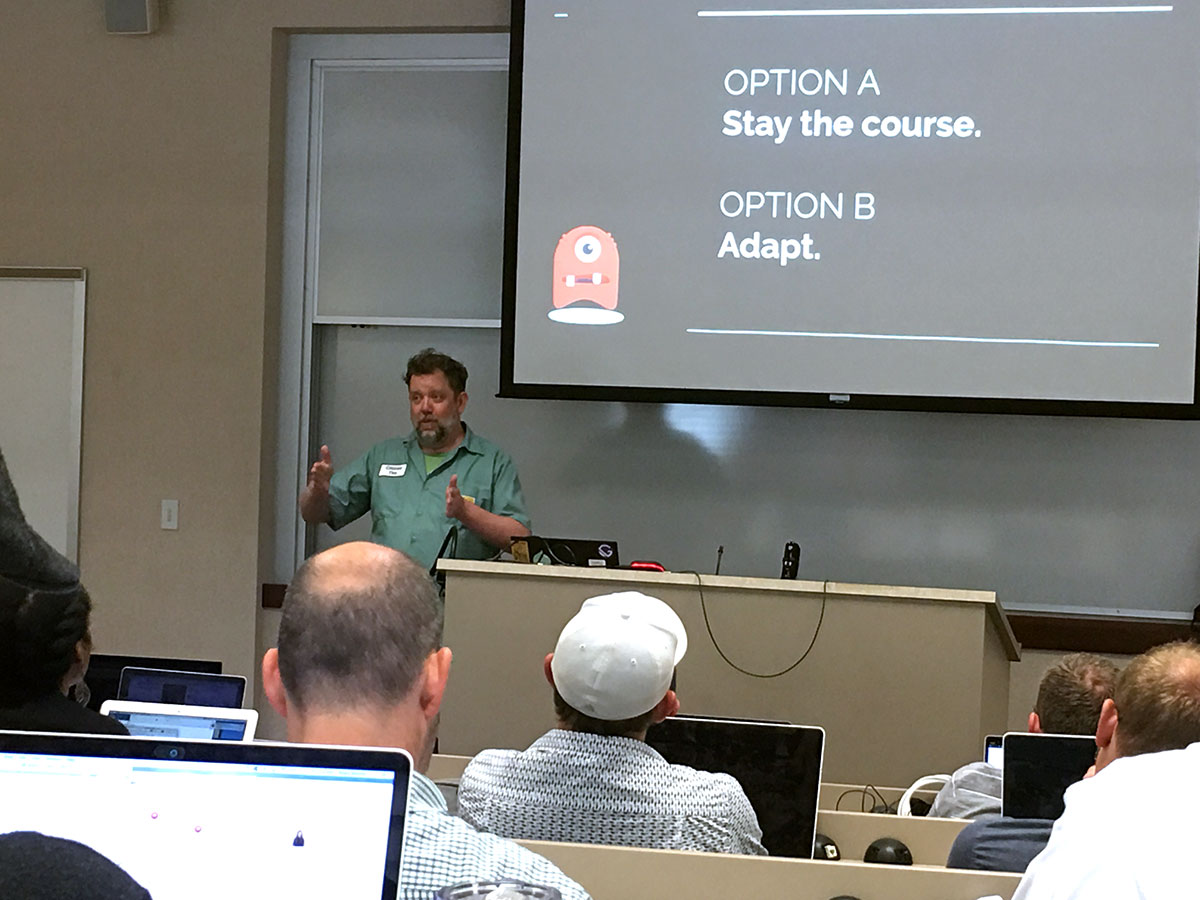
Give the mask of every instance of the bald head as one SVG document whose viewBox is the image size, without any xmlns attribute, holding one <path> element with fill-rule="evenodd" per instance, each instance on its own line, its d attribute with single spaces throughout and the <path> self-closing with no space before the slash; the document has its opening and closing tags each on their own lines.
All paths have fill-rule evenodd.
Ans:
<svg viewBox="0 0 1200 900">
<path fill-rule="evenodd" d="M 1128 664 L 1118 679 L 1112 700 L 1119 720 L 1119 756 L 1127 756 L 1183 748 L 1200 740 L 1200 644 L 1178 642 L 1157 647 L 1141 655 Z"/>
<path fill-rule="evenodd" d="M 377 544 L 359 542 L 340 545 L 310 558 L 297 572 L 287 590 L 278 639 L 279 672 L 290 704 L 303 711 L 323 711 L 397 705 L 412 693 L 427 657 L 440 647 L 442 632 L 442 604 L 432 579 L 407 555 Z"/>
</svg>

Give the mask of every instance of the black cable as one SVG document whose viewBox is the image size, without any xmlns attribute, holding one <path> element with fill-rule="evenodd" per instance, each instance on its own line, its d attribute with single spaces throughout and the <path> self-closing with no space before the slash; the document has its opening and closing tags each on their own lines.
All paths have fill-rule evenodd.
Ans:
<svg viewBox="0 0 1200 900">
<path fill-rule="evenodd" d="M 692 570 L 682 570 L 679 574 L 693 574 L 697 579 L 697 587 L 706 629 L 714 648 L 725 663 L 738 672 L 747 676 L 763 679 L 773 679 L 788 674 L 802 663 L 812 651 L 822 626 L 828 594 L 828 582 L 824 582 L 819 618 L 808 647 L 800 657 L 784 669 L 773 673 L 757 673 L 741 667 L 732 661 L 721 648 L 714 634 L 708 616 L 700 573 Z"/>
<path fill-rule="evenodd" d="M 861 795 L 860 802 L 860 811 L 865 813 L 873 811 L 866 808 L 867 799 L 875 800 L 891 813 L 892 806 L 874 785 L 868 784 L 861 788 L 848 788 L 839 795 L 835 802 L 835 811 L 839 811 L 841 802 L 847 795 L 856 794 Z"/>
<path fill-rule="evenodd" d="M 890 815 L 896 812 L 896 804 L 890 803 L 887 800 L 874 785 L 869 784 L 864 786 L 878 798 L 879 802 Z"/>
<path fill-rule="evenodd" d="M 543 557 L 548 557 L 552 564 L 563 566 L 577 566 L 576 557 L 570 547 L 564 544 L 559 545 L 558 550 L 565 553 L 571 557 L 570 561 L 562 559 L 556 552 L 548 539 L 534 535 L 527 535 L 518 539 L 526 542 L 529 552 L 530 562 L 536 563 L 541 562 Z"/>
<path fill-rule="evenodd" d="M 867 812 L 866 805 L 866 800 L 872 796 L 866 788 L 851 788 L 844 791 L 840 794 L 835 802 L 835 811 L 840 811 L 840 805 L 842 801 L 847 795 L 854 794 L 861 795 L 860 802 L 860 812 Z"/>
<path fill-rule="evenodd" d="M 579 564 L 573 549 L 568 545 L 564 543 L 560 543 L 556 550 L 552 549 L 552 545 L 550 540 L 543 539 L 545 551 L 557 565 L 579 566 Z M 558 555 L 561 553 L 569 557 L 569 561 L 563 559 Z"/>
</svg>

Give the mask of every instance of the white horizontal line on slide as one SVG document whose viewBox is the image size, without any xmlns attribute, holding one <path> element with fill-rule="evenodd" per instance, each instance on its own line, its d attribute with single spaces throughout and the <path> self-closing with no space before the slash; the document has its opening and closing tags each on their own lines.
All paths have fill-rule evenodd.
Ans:
<svg viewBox="0 0 1200 900">
<path fill-rule="evenodd" d="M 1032 7 L 967 7 L 949 8 L 812 9 L 742 10 L 701 10 L 697 12 L 698 17 L 721 18 L 802 17 L 919 16 L 1035 15 L 1093 14 L 1100 13 L 1161 13 L 1174 11 L 1173 5 L 1138 6 L 1132 5 L 1116 6 Z"/>
<path fill-rule="evenodd" d="M 997 337 L 855 333 L 741 329 L 687 328 L 689 334 L 781 337 L 824 338 L 929 342 L 1070 346 L 1078 347 L 1152 349 L 1159 348 L 1160 344 L 1156 342 L 1110 341 Z"/>
</svg>

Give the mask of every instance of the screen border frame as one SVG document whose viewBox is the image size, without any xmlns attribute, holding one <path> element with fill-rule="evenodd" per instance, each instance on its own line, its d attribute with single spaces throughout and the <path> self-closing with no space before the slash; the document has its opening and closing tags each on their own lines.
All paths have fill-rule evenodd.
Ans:
<svg viewBox="0 0 1200 900">
<path fill-rule="evenodd" d="M 821 737 L 821 750 L 816 782 L 816 794 L 813 815 L 813 831 L 808 860 L 815 859 L 815 841 L 819 831 L 818 821 L 821 811 L 820 799 L 822 782 L 824 775 L 824 760 L 828 737 L 825 727 L 817 725 L 805 725 L 782 721 L 698 715 L 684 715 L 669 717 L 650 727 L 650 731 L 659 726 L 673 722 L 677 724 L 691 722 L 702 726 L 719 725 L 754 726 L 765 728 L 787 728 L 819 733 Z M 771 856 L 784 859 L 803 859 L 806 857 L 778 856 L 772 851 Z M 649 741 L 649 733 L 646 743 L 662 755 Z M 745 786 L 741 788 L 745 794 Z"/>
<path fill-rule="evenodd" d="M 1011 817 L 1005 806 L 1011 808 L 1011 801 L 1006 802 L 1012 769 L 1009 765 L 1010 739 L 1016 739 L 1017 755 L 1020 756 L 1020 745 L 1025 744 L 1027 738 L 1031 741 L 1043 741 L 1047 739 L 1061 739 L 1065 738 L 1077 742 L 1085 741 L 1090 743 L 1093 753 L 1093 760 L 1098 749 L 1093 736 L 1051 733 L 1017 732 L 1006 732 L 1003 736 L 1002 748 L 1004 755 L 1004 766 L 1002 770 L 1001 793 L 1001 816 Z M 1064 790 L 1064 795 L 1062 801 L 1065 805 L 1065 792 L 1073 785 L 1068 785 Z M 1078 781 L 1071 783 L 1076 784 L 1083 780 L 1087 775 L 1083 775 Z M 1031 742 L 1028 746 L 1038 746 Z"/>
<path fill-rule="evenodd" d="M 500 361 L 500 381 L 497 396 L 503 399 L 572 400 L 723 405 L 986 414 L 1189 420 L 1200 419 L 1200 243 L 1197 248 L 1196 334 L 1191 403 L 1182 403 L 884 394 L 834 394 L 822 392 L 767 391 L 521 382 L 515 381 L 517 242 L 519 223 L 520 153 L 524 47 L 525 0 L 511 0 L 508 109 Z"/>
<path fill-rule="evenodd" d="M 415 770 L 411 755 L 401 747 L 392 749 L 258 741 L 252 742 L 165 740 L 147 737 L 10 731 L 0 730 L 0 752 L 30 755 L 73 756 L 143 760 L 169 765 L 173 760 L 163 753 L 173 748 L 183 751 L 178 762 L 208 762 L 241 765 L 288 766 L 393 771 L 395 775 L 380 900 L 394 900 L 399 895 L 401 863 Z"/>
</svg>

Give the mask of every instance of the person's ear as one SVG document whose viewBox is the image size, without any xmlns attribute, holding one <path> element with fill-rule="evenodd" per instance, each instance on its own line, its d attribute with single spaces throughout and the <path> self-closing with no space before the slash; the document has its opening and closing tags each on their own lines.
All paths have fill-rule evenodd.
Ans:
<svg viewBox="0 0 1200 900">
<path fill-rule="evenodd" d="M 672 717 L 678 714 L 680 707 L 680 703 L 674 690 L 669 690 L 653 711 L 653 724 L 659 723 L 668 717 Z"/>
<path fill-rule="evenodd" d="M 424 719 L 431 722 L 435 720 L 439 712 L 448 680 L 452 657 L 452 651 L 446 647 L 441 647 L 426 658 L 424 665 L 419 701 Z"/>
<path fill-rule="evenodd" d="M 555 685 L 552 669 L 552 662 L 554 655 L 552 652 L 547 654 L 544 660 L 544 674 L 547 681 L 553 688 Z"/>
<path fill-rule="evenodd" d="M 456 394 L 456 408 L 459 415 L 460 415 L 464 412 L 468 398 L 467 392 L 465 390 Z"/>
<path fill-rule="evenodd" d="M 1043 731 L 1038 713 L 1031 711 L 1028 718 L 1028 733 L 1041 734 Z"/>
<path fill-rule="evenodd" d="M 78 672 L 78 677 L 81 681 L 89 666 L 92 646 L 90 636 L 86 636 L 75 643 L 74 650 L 74 654 L 73 667 L 77 668 Z"/>
<path fill-rule="evenodd" d="M 67 693 L 71 687 L 79 684 L 84 680 L 90 659 L 91 645 L 90 638 L 86 636 L 75 643 L 72 654 L 72 659 L 67 671 L 64 675 L 60 686 L 63 692 Z"/>
<path fill-rule="evenodd" d="M 279 669 L 277 648 L 270 648 L 264 655 L 262 663 L 262 676 L 264 693 L 272 707 L 286 720 L 288 716 L 288 707 L 286 694 Z"/>
<path fill-rule="evenodd" d="M 1096 743 L 1099 749 L 1096 760 L 1095 769 L 1097 773 L 1117 757 L 1117 736 L 1119 721 L 1118 711 L 1114 701 L 1110 698 L 1104 701 L 1097 726 L 1096 737 Z"/>
</svg>

